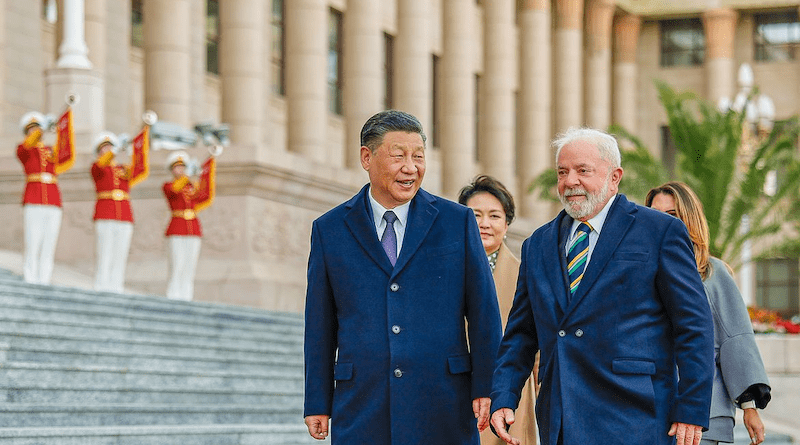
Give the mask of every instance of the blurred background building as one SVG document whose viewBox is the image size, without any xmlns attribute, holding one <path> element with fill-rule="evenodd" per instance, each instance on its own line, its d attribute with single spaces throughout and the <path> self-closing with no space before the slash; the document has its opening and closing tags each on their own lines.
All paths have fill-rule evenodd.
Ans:
<svg viewBox="0 0 800 445">
<path fill-rule="evenodd" d="M 74 108 L 78 156 L 75 167 L 59 179 L 65 205 L 56 262 L 91 276 L 94 268 L 94 231 L 91 217 L 95 194 L 88 170 L 94 156 L 89 140 L 98 130 L 135 133 L 147 108 L 156 111 L 161 119 L 191 128 L 199 122 L 227 122 L 231 144 L 219 159 L 216 201 L 199 216 L 205 230 L 195 289 L 195 299 L 298 312 L 303 308 L 311 220 L 354 194 L 368 180 L 358 161 L 360 125 L 372 114 L 387 107 L 401 109 L 419 116 L 428 134 L 428 168 L 423 188 L 452 199 L 475 173 L 491 174 L 507 185 L 517 198 L 520 219 L 510 227 L 511 246 L 516 247 L 537 226 L 553 217 L 557 209 L 526 192 L 532 178 L 553 166 L 552 136 L 570 126 L 604 127 L 616 122 L 640 137 L 668 165 L 674 163 L 675 151 L 653 81 L 661 78 L 678 91 L 691 90 L 713 102 L 736 95 L 738 65 L 749 62 L 760 90 L 773 98 L 777 119 L 800 113 L 800 3 L 780 0 L 261 0 L 0 0 L 0 140 L 5 148 L 0 156 L 0 248 L 18 253 L 23 251 L 21 196 L 25 178 L 13 152 L 22 137 L 17 121 L 28 110 L 56 113 L 64 108 L 64 95 L 72 91 L 82 97 Z M 165 229 L 169 214 L 160 186 L 167 178 L 164 150 L 151 153 L 151 176 L 131 193 L 136 224 L 125 284 L 134 291 L 163 295 L 168 277 Z M 791 315 L 798 313 L 798 259 L 775 259 L 755 263 L 742 283 L 752 303 Z M 205 158 L 205 148 L 196 148 L 191 155 Z"/>
</svg>

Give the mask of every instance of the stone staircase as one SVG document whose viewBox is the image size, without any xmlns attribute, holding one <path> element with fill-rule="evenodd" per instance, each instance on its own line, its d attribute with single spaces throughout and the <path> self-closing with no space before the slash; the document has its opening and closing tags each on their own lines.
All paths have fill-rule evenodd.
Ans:
<svg viewBox="0 0 800 445">
<path fill-rule="evenodd" d="M 26 284 L 17 276 L 0 269 L 0 443 L 16 445 L 96 445 L 120 444 L 297 445 L 317 442 L 309 437 L 302 420 L 303 386 L 302 339 L 302 316 L 202 302 L 177 302 L 158 297 L 100 293 L 69 288 Z"/>
</svg>

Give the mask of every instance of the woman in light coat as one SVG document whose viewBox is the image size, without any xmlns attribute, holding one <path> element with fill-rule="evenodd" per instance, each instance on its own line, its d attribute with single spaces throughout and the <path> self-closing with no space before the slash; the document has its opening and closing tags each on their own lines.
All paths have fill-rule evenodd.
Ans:
<svg viewBox="0 0 800 445">
<path fill-rule="evenodd" d="M 508 228 L 514 217 L 515 207 L 512 195 L 508 191 L 498 180 L 485 175 L 480 175 L 460 191 L 458 202 L 471 208 L 475 214 L 484 248 L 493 273 L 503 327 L 504 329 L 514 299 L 517 278 L 519 273 L 520 261 L 510 250 L 504 242 Z M 534 409 L 535 398 L 539 387 L 535 384 L 539 357 L 537 352 L 536 362 L 533 372 L 523 389 L 519 406 L 515 414 L 516 418 L 514 429 L 519 432 L 515 435 L 523 440 L 521 445 L 532 445 L 537 443 L 537 433 Z M 499 445 L 505 443 L 488 429 L 480 433 L 481 445 Z"/>
<path fill-rule="evenodd" d="M 709 249 L 709 230 L 701 202 L 688 185 L 680 182 L 670 182 L 650 190 L 645 201 L 646 206 L 671 214 L 684 222 L 694 246 L 695 256 L 714 319 L 715 343 L 715 369 L 709 430 L 703 433 L 701 444 L 715 445 L 721 442 L 732 443 L 735 412 L 737 407 L 743 409 L 743 420 L 752 442 L 757 445 L 764 441 L 764 427 L 757 410 L 765 407 L 771 398 L 767 375 L 755 341 L 754 334 L 748 313 L 739 291 L 733 279 L 729 266 L 721 260 L 710 256 Z"/>
</svg>

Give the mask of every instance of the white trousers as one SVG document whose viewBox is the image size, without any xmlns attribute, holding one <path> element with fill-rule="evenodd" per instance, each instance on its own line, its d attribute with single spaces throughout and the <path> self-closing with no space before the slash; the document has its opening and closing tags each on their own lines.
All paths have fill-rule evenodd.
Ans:
<svg viewBox="0 0 800 445">
<path fill-rule="evenodd" d="M 26 282 L 38 284 L 50 284 L 54 265 L 54 257 L 62 219 L 62 210 L 59 206 L 48 205 L 26 204 L 23 207 L 24 229 L 24 257 L 23 274 Z"/>
<path fill-rule="evenodd" d="M 190 301 L 193 299 L 193 291 L 195 274 L 201 245 L 201 238 L 196 236 L 169 236 L 170 252 L 170 271 L 171 275 L 167 290 L 167 298 L 179 300 Z"/>
<path fill-rule="evenodd" d="M 124 292 L 125 271 L 133 230 L 132 222 L 113 220 L 95 220 L 96 240 L 96 264 L 94 290 L 120 293 Z"/>
</svg>

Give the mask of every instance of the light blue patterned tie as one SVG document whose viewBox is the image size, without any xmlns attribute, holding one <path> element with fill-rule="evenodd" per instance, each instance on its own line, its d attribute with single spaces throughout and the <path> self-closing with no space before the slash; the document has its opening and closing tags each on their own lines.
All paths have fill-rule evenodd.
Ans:
<svg viewBox="0 0 800 445">
<path fill-rule="evenodd" d="M 570 295 L 573 295 L 576 291 L 585 271 L 589 250 L 589 234 L 593 229 L 588 223 L 582 222 L 576 230 L 576 234 L 573 243 L 570 248 L 567 255 L 567 267 L 570 285 L 569 287 Z"/>
<path fill-rule="evenodd" d="M 386 211 L 383 216 L 383 219 L 386 220 L 386 227 L 381 239 L 381 243 L 393 267 L 395 265 L 397 257 L 397 239 L 395 230 L 393 225 L 397 218 L 393 211 Z"/>
</svg>

